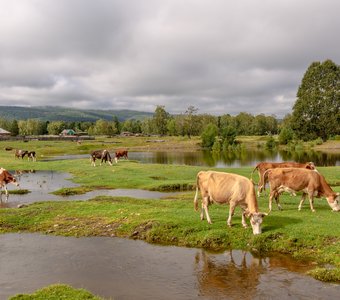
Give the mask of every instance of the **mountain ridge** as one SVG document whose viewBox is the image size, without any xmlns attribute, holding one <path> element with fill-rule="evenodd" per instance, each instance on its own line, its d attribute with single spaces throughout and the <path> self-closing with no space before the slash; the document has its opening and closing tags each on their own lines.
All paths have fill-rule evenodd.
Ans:
<svg viewBox="0 0 340 300">
<path fill-rule="evenodd" d="M 116 117 L 120 122 L 131 119 L 142 120 L 153 116 L 153 113 L 149 112 L 144 112 L 124 109 L 122 110 L 111 110 L 83 109 L 79 109 L 56 106 L 32 106 L 28 107 L 22 106 L 0 106 L 0 118 L 20 120 L 34 119 L 38 119 L 42 121 L 55 121 L 78 122 L 94 122 L 100 119 L 111 121 Z"/>
</svg>

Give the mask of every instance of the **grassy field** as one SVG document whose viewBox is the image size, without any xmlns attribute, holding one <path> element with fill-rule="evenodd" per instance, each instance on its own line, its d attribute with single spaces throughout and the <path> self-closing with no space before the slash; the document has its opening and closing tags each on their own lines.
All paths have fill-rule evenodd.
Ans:
<svg viewBox="0 0 340 300">
<path fill-rule="evenodd" d="M 82 188 L 58 191 L 60 194 L 79 193 L 83 190 L 102 188 L 128 188 L 167 191 L 183 191 L 183 193 L 160 200 L 136 199 L 125 197 L 97 197 L 88 201 L 64 201 L 35 203 L 23 208 L 0 209 L 0 233 L 15 232 L 37 232 L 68 236 L 114 236 L 144 240 L 151 243 L 155 243 L 220 250 L 231 248 L 248 250 L 263 254 L 274 251 L 290 254 L 299 259 L 308 259 L 316 262 L 316 268 L 309 274 L 320 280 L 340 282 L 340 214 L 332 212 L 325 199 L 315 199 L 315 214 L 310 211 L 308 200 L 301 211 L 297 210 L 299 198 L 283 195 L 280 200 L 284 210 L 279 212 L 274 203 L 272 213 L 264 219 L 262 235 L 253 236 L 250 226 L 245 230 L 241 225 L 241 211 L 237 208 L 233 221 L 234 226 L 230 228 L 226 226 L 228 206 L 211 205 L 209 213 L 214 224 L 210 225 L 205 221 L 200 221 L 199 213 L 194 211 L 193 203 L 196 175 L 199 170 L 209 170 L 203 167 L 148 164 L 142 164 L 132 161 L 121 161 L 111 167 L 106 165 L 91 167 L 88 159 L 43 162 L 43 161 L 31 162 L 15 159 L 11 151 L 0 150 L 0 157 L 0 166 L 11 170 L 26 169 L 45 170 L 54 170 L 72 173 L 74 182 L 80 183 Z M 18 142 L 10 144 L 18 148 L 34 149 L 43 156 L 56 155 L 63 153 L 75 154 L 84 152 L 88 153 L 90 149 L 98 149 L 102 145 L 107 145 L 109 140 L 84 142 L 80 145 L 70 142 L 45 142 L 33 141 L 28 143 Z M 324 167 L 319 169 L 336 192 L 340 192 L 340 167 Z M 226 168 L 222 171 L 240 174 L 249 178 L 253 168 Z M 141 148 L 148 144 L 146 140 L 133 142 L 129 140 L 129 143 L 122 141 L 121 146 Z M 268 196 L 262 196 L 258 200 L 261 211 L 268 212 Z M 187 147 L 197 147 L 197 140 L 192 139 L 183 141 Z M 172 140 L 173 147 L 179 149 L 178 141 Z M 1 150 L 10 143 L 0 142 Z M 151 144 L 164 144 L 158 141 Z"/>
</svg>

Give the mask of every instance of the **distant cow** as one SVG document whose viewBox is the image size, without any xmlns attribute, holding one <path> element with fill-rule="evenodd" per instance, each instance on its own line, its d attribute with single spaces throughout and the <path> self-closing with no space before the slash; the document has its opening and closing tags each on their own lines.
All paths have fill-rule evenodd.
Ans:
<svg viewBox="0 0 340 300">
<path fill-rule="evenodd" d="M 339 193 L 334 192 L 324 178 L 318 171 L 298 168 L 278 168 L 276 169 L 270 169 L 265 172 L 264 175 L 268 181 L 270 186 L 269 211 L 272 211 L 272 200 L 275 199 L 279 209 L 282 209 L 279 203 L 279 197 L 284 191 L 293 192 L 302 191 L 303 193 L 298 209 L 300 210 L 307 194 L 308 194 L 311 211 L 315 211 L 313 204 L 314 196 L 319 197 L 325 197 L 329 205 L 333 211 L 340 211 L 339 200 Z"/>
<path fill-rule="evenodd" d="M 295 168 L 303 168 L 313 170 L 315 170 L 315 166 L 313 162 L 304 163 L 288 162 L 282 162 L 278 163 L 272 162 L 259 162 L 254 169 L 251 174 L 251 181 L 255 170 L 258 170 L 259 177 L 258 188 L 258 197 L 260 197 L 261 192 L 266 189 L 265 188 L 266 182 L 263 177 L 264 172 L 269 169 L 280 168 L 292 167 Z"/>
<path fill-rule="evenodd" d="M 91 164 L 92 166 L 96 166 L 95 164 L 95 160 L 97 159 L 101 159 L 100 166 L 103 162 L 104 160 L 105 164 L 107 161 L 112 167 L 112 159 L 110 154 L 108 150 L 104 149 L 105 150 L 96 150 L 92 151 L 90 155 L 92 157 L 90 158 Z"/>
<path fill-rule="evenodd" d="M 115 162 L 117 163 L 119 158 L 124 157 L 126 159 L 128 159 L 128 151 L 126 150 L 119 150 L 115 151 Z"/>
<path fill-rule="evenodd" d="M 9 194 L 7 188 L 7 184 L 11 183 L 17 186 L 19 186 L 19 185 L 15 177 L 11 174 L 5 169 L 4 168 L 0 168 L 0 185 L 1 189 L 0 196 L 0 201 L 2 201 L 2 192 L 4 189 L 6 197 L 6 202 L 8 199 Z"/>
<path fill-rule="evenodd" d="M 28 160 L 32 159 L 32 161 L 36 161 L 36 152 L 34 151 L 28 151 L 27 154 Z"/>
<path fill-rule="evenodd" d="M 24 157 L 28 152 L 29 151 L 25 150 L 16 149 L 15 152 L 15 156 L 16 158 L 20 158 L 23 159 Z"/>
<path fill-rule="evenodd" d="M 194 200 L 194 205 L 196 212 L 198 209 L 198 190 L 200 190 L 202 198 L 201 219 L 202 221 L 204 218 L 204 210 L 206 215 L 208 223 L 212 224 L 208 211 L 209 204 L 216 203 L 223 204 L 225 203 L 230 205 L 229 212 L 229 216 L 226 224 L 231 227 L 231 221 L 236 206 L 240 206 L 242 209 L 242 224 L 246 229 L 247 225 L 244 217 L 250 217 L 250 222 L 253 230 L 253 234 L 261 234 L 261 225 L 263 218 L 266 214 L 258 211 L 258 205 L 254 185 L 248 178 L 240 175 L 221 172 L 209 171 L 202 171 L 197 174 L 197 183 L 196 192 Z"/>
</svg>

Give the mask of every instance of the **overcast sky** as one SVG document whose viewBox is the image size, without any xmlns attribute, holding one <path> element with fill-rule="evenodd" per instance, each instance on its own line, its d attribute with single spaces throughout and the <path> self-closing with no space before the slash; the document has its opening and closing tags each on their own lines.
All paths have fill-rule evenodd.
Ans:
<svg viewBox="0 0 340 300">
<path fill-rule="evenodd" d="M 32 106 L 57 105 L 85 109 L 129 109 L 154 112 L 157 105 L 163 105 L 168 113 L 183 113 L 192 104 L 199 112 L 217 115 L 247 112 L 253 115 L 261 114 L 283 116 L 291 112 L 296 99 L 296 93 L 305 71 L 312 62 L 330 59 L 338 65 L 340 61 L 340 0 L 103 0 L 0 0 L 0 105 Z"/>
</svg>

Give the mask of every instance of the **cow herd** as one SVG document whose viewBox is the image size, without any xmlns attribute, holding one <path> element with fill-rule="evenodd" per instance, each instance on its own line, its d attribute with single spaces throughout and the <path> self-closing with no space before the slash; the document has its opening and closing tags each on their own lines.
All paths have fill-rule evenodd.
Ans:
<svg viewBox="0 0 340 300">
<path fill-rule="evenodd" d="M 242 209 L 242 226 L 247 228 L 246 217 L 250 219 L 250 222 L 254 235 L 261 233 L 261 226 L 264 217 L 268 214 L 259 211 L 255 188 L 255 184 L 253 180 L 253 174 L 257 169 L 259 177 L 257 196 L 260 197 L 262 191 L 265 191 L 266 184 L 269 184 L 270 189 L 269 198 L 269 213 L 272 211 L 272 203 L 274 198 L 279 210 L 283 210 L 278 199 L 283 192 L 287 192 L 295 196 L 297 192 L 302 192 L 302 196 L 298 208 L 300 210 L 307 195 L 308 197 L 311 209 L 314 213 L 314 197 L 325 197 L 329 205 L 333 211 L 340 211 L 339 200 L 339 193 L 335 193 L 326 181 L 323 175 L 316 170 L 314 163 L 310 162 L 306 163 L 284 162 L 280 163 L 262 162 L 255 166 L 251 174 L 250 179 L 240 175 L 231 173 L 212 171 L 200 171 L 196 177 L 196 191 L 194 199 L 194 207 L 197 212 L 198 208 L 198 200 L 199 190 L 202 198 L 200 217 L 203 221 L 205 217 L 210 225 L 212 222 L 208 210 L 208 206 L 213 203 L 224 204 L 229 204 L 229 215 L 227 221 L 228 226 L 232 226 L 232 217 L 237 206 Z M 17 179 L 6 170 L 0 167 L 0 201 L 2 201 L 2 191 L 5 190 L 6 202 L 8 199 L 8 191 L 6 185 L 10 183 L 18 185 Z M 107 149 L 95 150 L 90 153 L 91 166 L 96 166 L 95 161 L 100 159 L 100 165 L 104 162 L 112 166 L 112 157 Z M 36 160 L 36 156 L 35 151 L 17 150 L 16 148 L 14 157 L 23 159 L 26 156 L 34 161 Z M 121 157 L 128 159 L 128 150 L 116 150 L 114 158 L 116 164 Z"/>
<path fill-rule="evenodd" d="M 112 159 L 110 154 L 108 150 L 107 149 L 104 149 L 100 150 L 93 150 L 90 154 L 90 161 L 92 166 L 96 166 L 96 164 L 95 163 L 96 159 L 101 160 L 100 165 L 104 162 L 107 163 L 112 166 Z M 126 150 L 118 150 L 116 151 L 115 152 L 115 156 L 114 158 L 116 163 L 118 163 L 118 159 L 122 157 L 123 157 L 126 159 L 128 159 L 128 151 Z"/>
<path fill-rule="evenodd" d="M 313 204 L 315 197 L 325 197 L 329 205 L 333 211 L 340 211 L 339 201 L 340 193 L 335 193 L 326 181 L 323 175 L 317 171 L 314 164 L 310 162 L 305 164 L 301 164 L 292 162 L 276 163 L 261 162 L 255 168 L 251 174 L 251 178 L 249 179 L 243 176 L 231 173 L 211 171 L 201 171 L 197 174 L 196 183 L 196 192 L 194 200 L 194 205 L 196 212 L 198 209 L 198 193 L 200 189 L 202 200 L 202 205 L 200 217 L 204 220 L 204 212 L 208 222 L 211 224 L 211 220 L 208 211 L 208 206 L 213 203 L 224 204 L 229 204 L 229 216 L 227 220 L 227 225 L 231 227 L 231 220 L 236 206 L 240 206 L 242 210 L 242 226 L 247 227 L 245 217 L 249 217 L 254 235 L 261 233 L 261 225 L 263 217 L 268 214 L 259 212 L 254 183 L 252 177 L 254 173 L 257 169 L 259 174 L 258 193 L 259 198 L 262 190 L 265 190 L 266 183 L 269 183 L 270 188 L 269 203 L 269 214 L 271 211 L 274 198 L 280 211 L 282 208 L 279 201 L 279 196 L 284 192 L 290 192 L 293 196 L 297 192 L 302 192 L 302 196 L 298 208 L 300 210 L 307 195 L 308 195 L 311 211 L 315 211 Z"/>
</svg>

